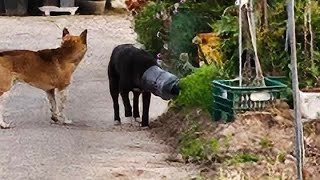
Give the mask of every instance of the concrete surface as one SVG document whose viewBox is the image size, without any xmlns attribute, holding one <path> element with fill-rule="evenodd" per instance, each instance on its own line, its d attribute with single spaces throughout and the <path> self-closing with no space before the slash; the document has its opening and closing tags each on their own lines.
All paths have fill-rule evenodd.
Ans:
<svg viewBox="0 0 320 180">
<path fill-rule="evenodd" d="M 50 123 L 49 105 L 44 92 L 24 84 L 19 84 L 12 89 L 10 97 L 6 105 L 5 121 L 14 124 L 14 129 L 0 130 L 0 179 L 6 180 L 19 179 L 51 180 L 111 179 L 186 179 L 193 172 L 192 168 L 179 164 L 171 164 L 165 161 L 168 154 L 168 147 L 151 138 L 148 131 L 141 131 L 130 126 L 126 123 L 121 127 L 113 127 L 113 112 L 111 99 L 108 88 L 107 65 L 112 50 L 118 43 L 135 43 L 135 35 L 126 17 L 122 16 L 61 16 L 57 17 L 0 17 L 0 49 L 25 49 L 36 50 L 56 47 L 60 44 L 63 27 L 68 27 L 71 34 L 78 34 L 88 28 L 88 43 L 89 47 L 86 56 L 74 74 L 72 83 L 69 89 L 69 99 L 67 105 L 67 116 L 74 121 L 74 125 L 68 126 L 63 126 Z M 166 107 L 166 102 L 158 98 L 153 97 L 151 107 L 151 117 L 155 117 L 163 112 Z M 121 114 L 123 118 L 123 108 Z"/>
</svg>

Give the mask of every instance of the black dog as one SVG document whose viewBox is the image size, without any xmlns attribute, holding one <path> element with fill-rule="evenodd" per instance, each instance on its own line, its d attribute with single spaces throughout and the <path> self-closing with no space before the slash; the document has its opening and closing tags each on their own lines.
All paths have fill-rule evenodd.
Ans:
<svg viewBox="0 0 320 180">
<path fill-rule="evenodd" d="M 168 100 L 179 94 L 178 78 L 174 75 L 161 69 L 158 65 L 156 60 L 152 55 L 145 51 L 137 48 L 130 44 L 123 44 L 115 47 L 112 53 L 108 68 L 109 86 L 110 91 L 113 101 L 115 125 L 121 124 L 119 113 L 119 105 L 118 101 L 119 93 L 121 94 L 125 110 L 125 117 L 132 117 L 132 108 L 129 99 L 129 92 L 133 91 L 133 116 L 135 119 L 140 117 L 139 112 L 139 97 L 142 92 L 143 104 L 142 127 L 149 126 L 149 110 L 151 93 L 165 100 Z"/>
</svg>

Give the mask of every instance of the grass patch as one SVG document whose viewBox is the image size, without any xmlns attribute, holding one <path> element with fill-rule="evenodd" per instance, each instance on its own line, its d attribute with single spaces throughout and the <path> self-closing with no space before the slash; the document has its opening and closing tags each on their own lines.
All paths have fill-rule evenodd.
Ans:
<svg viewBox="0 0 320 180">
<path fill-rule="evenodd" d="M 257 155 L 252 154 L 250 153 L 246 153 L 242 152 L 244 153 L 238 153 L 233 156 L 228 160 L 226 162 L 229 164 L 237 164 L 251 162 L 258 162 L 260 159 L 261 158 Z"/>
<path fill-rule="evenodd" d="M 201 161 L 212 161 L 216 160 L 221 152 L 221 150 L 224 146 L 225 145 L 225 141 L 229 141 L 230 140 L 225 140 L 226 138 L 221 139 L 221 143 L 217 138 L 213 137 L 207 138 L 203 137 L 201 131 L 202 133 L 201 126 L 196 122 L 192 122 L 196 124 L 193 124 L 189 129 L 185 131 L 180 134 L 179 151 L 182 155 L 187 161 L 192 161 L 192 162 L 196 161 L 200 162 Z"/>
<path fill-rule="evenodd" d="M 265 137 L 261 139 L 259 143 L 260 146 L 265 149 L 268 148 L 272 147 L 273 145 L 273 143 L 269 138 Z"/>
</svg>

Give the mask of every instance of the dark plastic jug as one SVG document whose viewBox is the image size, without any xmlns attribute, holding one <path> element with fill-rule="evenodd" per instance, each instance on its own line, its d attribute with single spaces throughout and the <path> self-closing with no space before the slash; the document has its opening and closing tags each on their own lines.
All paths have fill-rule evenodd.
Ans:
<svg viewBox="0 0 320 180">
<path fill-rule="evenodd" d="M 75 5 L 75 0 L 60 0 L 60 7 L 74 7 Z"/>
<path fill-rule="evenodd" d="M 43 0 L 43 4 L 42 2 L 43 6 L 55 6 L 59 7 L 59 0 Z"/>
<path fill-rule="evenodd" d="M 4 0 L 0 0 L 0 15 L 4 14 L 5 12 Z"/>
<path fill-rule="evenodd" d="M 20 16 L 25 15 L 27 14 L 28 4 L 28 0 L 4 0 L 4 4 L 5 10 L 6 15 L 13 16 Z"/>
</svg>

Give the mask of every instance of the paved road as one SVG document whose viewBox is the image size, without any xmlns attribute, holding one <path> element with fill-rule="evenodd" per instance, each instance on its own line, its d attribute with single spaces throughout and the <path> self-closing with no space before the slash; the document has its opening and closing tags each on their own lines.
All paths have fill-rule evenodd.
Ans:
<svg viewBox="0 0 320 180">
<path fill-rule="evenodd" d="M 134 43 L 135 35 L 128 20 L 123 16 L 61 16 L 57 17 L 30 17 L 18 18 L 0 17 L 0 49 L 28 49 L 35 50 L 56 47 L 60 44 L 63 26 L 69 28 L 70 33 L 78 34 L 85 29 L 88 28 L 88 51 L 85 58 L 76 71 L 70 88 L 69 99 L 67 105 L 67 116 L 74 121 L 74 125 L 70 126 L 55 125 L 50 123 L 49 105 L 44 92 L 23 84 L 19 84 L 12 89 L 11 96 L 6 105 L 5 120 L 14 124 L 15 128 L 7 130 L 0 130 L 0 179 L 7 180 L 16 179 L 55 180 L 108 179 L 184 179 L 192 172 L 189 167 L 179 164 L 170 164 L 165 161 L 169 148 L 152 139 L 148 131 L 140 131 L 125 124 L 121 127 L 113 127 L 111 98 L 108 90 L 107 65 L 112 50 L 117 44 L 126 43 Z M 158 98 L 153 97 L 151 107 L 151 116 L 155 117 L 163 112 L 166 107 L 166 103 Z"/>
</svg>

